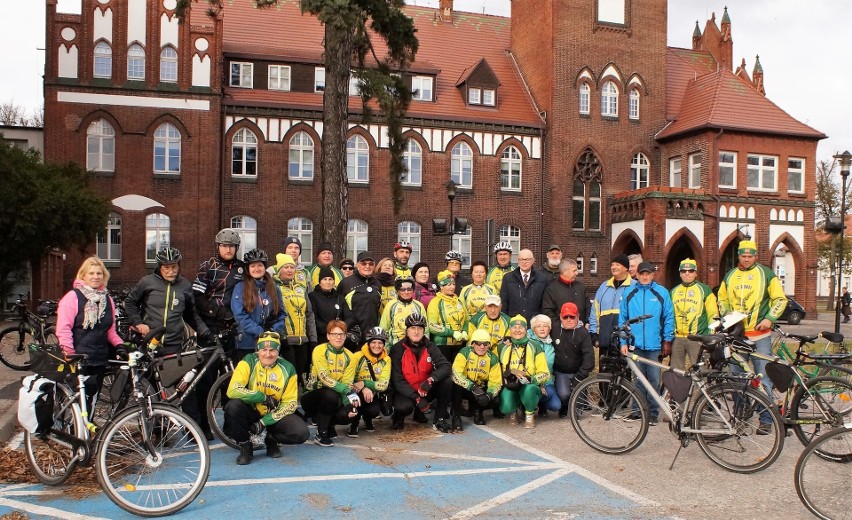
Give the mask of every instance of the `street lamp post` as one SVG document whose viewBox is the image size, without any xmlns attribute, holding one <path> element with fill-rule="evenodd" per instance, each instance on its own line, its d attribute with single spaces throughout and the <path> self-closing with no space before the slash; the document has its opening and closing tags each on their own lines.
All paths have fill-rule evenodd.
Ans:
<svg viewBox="0 0 852 520">
<path fill-rule="evenodd" d="M 842 309 L 842 295 L 840 292 L 842 281 L 844 254 L 844 244 L 846 208 L 846 200 L 847 182 L 850 172 L 850 166 L 852 163 L 852 154 L 848 150 L 843 153 L 836 155 L 832 158 L 839 160 L 841 168 L 842 186 L 841 199 L 840 224 L 840 235 L 839 252 L 837 262 L 835 288 L 836 299 L 835 320 L 834 333 L 840 333 L 840 317 Z"/>
<path fill-rule="evenodd" d="M 457 192 L 457 183 L 450 179 L 445 185 L 447 190 L 447 194 L 450 204 L 450 216 L 449 221 L 442 219 L 433 219 L 432 223 L 433 229 L 433 235 L 438 236 L 450 235 L 450 250 L 453 250 L 453 238 L 455 234 L 464 233 L 468 226 L 468 222 L 466 218 L 454 217 L 454 202 Z"/>
<path fill-rule="evenodd" d="M 447 194 L 450 204 L 450 216 L 449 220 L 451 228 L 449 233 L 450 239 L 449 250 L 453 250 L 453 244 L 454 234 L 460 230 L 455 230 L 453 213 L 454 205 L 454 200 L 456 196 L 456 192 L 457 184 L 453 180 L 449 180 L 446 184 Z"/>
</svg>

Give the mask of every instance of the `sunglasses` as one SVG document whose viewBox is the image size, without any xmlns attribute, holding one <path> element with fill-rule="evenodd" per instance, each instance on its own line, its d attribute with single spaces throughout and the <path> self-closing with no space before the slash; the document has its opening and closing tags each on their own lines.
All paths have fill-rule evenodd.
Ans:
<svg viewBox="0 0 852 520">
<path fill-rule="evenodd" d="M 401 288 L 400 287 L 399 292 L 410 292 L 414 290 L 413 288 Z"/>
<path fill-rule="evenodd" d="M 693 269 L 682 269 L 681 268 L 680 273 L 693 273 L 696 271 Z"/>
<path fill-rule="evenodd" d="M 258 338 L 259 340 L 264 339 L 272 338 L 273 339 L 280 340 L 280 336 L 279 333 L 272 331 L 267 331 L 262 333 L 261 333 Z"/>
<path fill-rule="evenodd" d="M 352 266 L 345 266 L 341 267 L 341 270 L 345 271 L 349 271 L 354 270 L 354 267 Z"/>
<path fill-rule="evenodd" d="M 578 316 L 574 315 L 564 315 L 563 314 L 562 319 L 577 319 Z"/>
<path fill-rule="evenodd" d="M 474 341 L 470 343 L 473 346 L 490 346 L 490 343 L 486 342 Z"/>
</svg>

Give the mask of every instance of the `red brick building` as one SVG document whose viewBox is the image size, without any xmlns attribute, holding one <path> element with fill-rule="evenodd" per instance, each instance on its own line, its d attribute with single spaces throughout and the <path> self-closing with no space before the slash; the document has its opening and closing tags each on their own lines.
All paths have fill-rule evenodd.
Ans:
<svg viewBox="0 0 852 520">
<path fill-rule="evenodd" d="M 526 1 L 513 3 L 512 18 L 456 12 L 448 0 L 439 9 L 408 7 L 421 45 L 415 61 L 402 75 L 416 91 L 407 115 L 408 150 L 402 213 L 392 214 L 385 125 L 361 123 L 360 98 L 352 95 L 348 150 L 349 204 L 349 255 L 364 249 L 389 254 L 395 241 L 405 238 L 415 244 L 415 258 L 440 267 L 451 239 L 431 236 L 431 219 L 450 215 L 445 186 L 450 178 L 460 184 L 454 215 L 469 218 L 469 234 L 456 236 L 453 245 L 469 259 L 485 258 L 492 243 L 503 239 L 533 250 L 541 259 L 548 243 L 560 243 L 567 257 L 582 260 L 584 282 L 592 289 L 608 275 L 610 251 L 641 252 L 660 267 L 659 281 L 669 284 L 681 257 L 698 257 L 702 278 L 713 285 L 746 223 L 758 242 L 764 262 L 780 243 L 792 254 L 795 274 L 787 287 L 811 312 L 816 261 L 813 235 L 813 187 L 816 143 L 824 135 L 792 119 L 764 96 L 759 62 L 752 79 L 742 67 L 732 70 L 731 24 L 726 12 L 720 28 L 712 18 L 694 37 L 693 50 L 666 47 L 666 0 Z M 176 24 L 173 0 L 83 0 L 83 15 L 56 14 L 54 0 L 48 0 L 47 68 L 45 78 L 45 140 L 48 159 L 76 159 L 94 171 L 97 186 L 115 200 L 110 227 L 98 240 L 97 252 L 109 260 L 114 280 L 131 284 L 151 267 L 145 255 L 165 241 L 183 250 L 189 267 L 210 253 L 215 230 L 229 225 L 243 232 L 244 244 L 279 252 L 284 235 L 295 234 L 304 240 L 303 262 L 311 263 L 321 204 L 322 28 L 314 17 L 300 15 L 297 2 L 282 2 L 274 9 L 257 11 L 249 0 L 229 1 L 217 20 L 196 9 L 187 24 Z"/>
</svg>

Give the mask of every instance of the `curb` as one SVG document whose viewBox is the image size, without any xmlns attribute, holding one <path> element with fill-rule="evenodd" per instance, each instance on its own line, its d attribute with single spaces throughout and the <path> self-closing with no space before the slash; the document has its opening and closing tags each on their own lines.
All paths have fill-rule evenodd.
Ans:
<svg viewBox="0 0 852 520">
<path fill-rule="evenodd" d="M 0 444 L 6 443 L 12 436 L 18 426 L 17 415 L 17 403 L 14 401 L 10 401 L 11 405 L 0 417 Z M 4 408 L 1 405 L 0 408 Z"/>
</svg>

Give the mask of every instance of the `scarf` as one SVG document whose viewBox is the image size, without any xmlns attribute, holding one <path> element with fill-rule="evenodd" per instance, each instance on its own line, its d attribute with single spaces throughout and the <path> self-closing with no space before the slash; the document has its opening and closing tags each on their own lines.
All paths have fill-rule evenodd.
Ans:
<svg viewBox="0 0 852 520">
<path fill-rule="evenodd" d="M 84 329 L 93 329 L 105 312 L 107 299 L 108 299 L 106 289 L 94 289 L 85 284 L 81 284 L 78 288 L 87 300 L 84 306 L 84 317 L 82 325 Z"/>
</svg>

